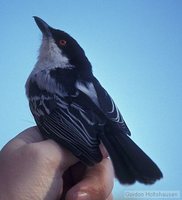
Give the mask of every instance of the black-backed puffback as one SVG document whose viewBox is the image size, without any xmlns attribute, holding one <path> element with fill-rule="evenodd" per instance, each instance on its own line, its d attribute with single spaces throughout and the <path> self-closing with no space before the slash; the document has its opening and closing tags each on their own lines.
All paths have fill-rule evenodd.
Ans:
<svg viewBox="0 0 182 200">
<path fill-rule="evenodd" d="M 42 33 L 43 37 L 39 53 L 38 59 L 33 69 L 26 82 L 26 92 L 29 102 L 29 106 L 40 131 L 45 138 L 51 138 L 61 145 L 68 149 L 86 165 L 91 166 L 102 160 L 102 155 L 99 146 L 101 141 L 108 152 L 113 164 L 116 177 L 122 184 L 131 184 L 137 181 L 146 184 L 151 184 L 162 177 L 162 173 L 158 167 L 130 138 L 130 132 L 119 110 L 110 96 L 107 92 L 101 85 L 92 72 L 92 67 L 82 48 L 75 39 L 65 32 L 51 27 L 39 17 L 34 17 L 35 21 Z"/>
</svg>

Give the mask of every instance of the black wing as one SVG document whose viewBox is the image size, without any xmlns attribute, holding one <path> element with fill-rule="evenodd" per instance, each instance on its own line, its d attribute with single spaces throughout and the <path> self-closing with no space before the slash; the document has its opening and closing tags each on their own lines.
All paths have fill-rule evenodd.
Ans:
<svg viewBox="0 0 182 200">
<path fill-rule="evenodd" d="M 94 77 L 90 83 L 84 84 L 81 81 L 77 86 L 77 88 L 87 95 L 97 107 L 100 111 L 100 113 L 96 110 L 97 114 L 101 114 L 107 119 L 108 124 L 113 131 L 116 129 L 123 133 L 123 134 L 130 135 L 131 135 L 130 131 L 127 126 L 119 110 L 115 104 L 113 100 L 107 92 L 101 85 L 98 80 Z"/>
<path fill-rule="evenodd" d="M 101 109 L 107 117 L 109 119 L 110 123 L 113 127 L 114 128 L 120 129 L 121 132 L 127 135 L 131 135 L 131 133 L 124 120 L 119 110 L 115 104 L 113 100 L 107 92 L 101 85 L 97 79 L 95 77 L 93 81 L 93 82 L 98 98 L 98 99 L 100 106 Z"/>
<path fill-rule="evenodd" d="M 76 156 L 83 162 L 88 165 L 92 165 L 97 162 L 101 161 L 102 157 L 99 147 L 99 141 L 97 137 L 97 128 L 99 121 L 103 121 L 95 114 L 94 107 L 94 103 L 90 102 L 92 105 L 87 105 L 83 103 L 86 96 L 81 91 L 77 91 L 75 95 L 72 96 L 62 97 L 57 94 L 52 94 L 42 90 L 36 85 L 36 87 L 34 83 L 34 88 L 32 94 L 30 93 L 29 102 L 31 111 L 40 130 L 42 134 L 48 138 L 51 138 L 67 148 Z"/>
</svg>

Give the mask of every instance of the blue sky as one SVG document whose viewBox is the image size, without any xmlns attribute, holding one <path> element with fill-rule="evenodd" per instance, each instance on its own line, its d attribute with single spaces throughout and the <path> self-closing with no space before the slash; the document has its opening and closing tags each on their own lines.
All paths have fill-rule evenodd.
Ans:
<svg viewBox="0 0 182 200">
<path fill-rule="evenodd" d="M 19 132 L 26 128 L 34 125 L 34 121 L 30 113 L 25 95 L 24 87 L 25 81 L 36 61 L 37 54 L 41 39 L 41 34 L 34 22 L 32 16 L 36 15 L 42 18 L 52 26 L 66 31 L 76 38 L 81 45 L 85 50 L 87 55 L 93 66 L 94 73 L 99 80 L 112 96 L 120 109 L 132 133 L 132 139 L 149 155 L 153 158 L 163 171 L 164 175 L 164 179 L 151 186 L 145 186 L 140 184 L 136 184 L 132 186 L 123 186 L 116 183 L 114 190 L 115 195 L 119 200 L 127 190 L 182 190 L 182 160 L 181 155 L 182 129 L 182 43 L 182 0 L 155 0 L 151 1 L 143 0 L 95 0 L 91 1 L 79 0 L 23 1 L 17 0 L 13 1 L 7 0 L 0 0 L 0 25 L 1 29 L 0 46 L 1 50 L 0 57 L 0 68 L 1 72 L 0 89 L 1 93 L 0 116 L 1 123 L 0 130 L 0 148 Z"/>
</svg>

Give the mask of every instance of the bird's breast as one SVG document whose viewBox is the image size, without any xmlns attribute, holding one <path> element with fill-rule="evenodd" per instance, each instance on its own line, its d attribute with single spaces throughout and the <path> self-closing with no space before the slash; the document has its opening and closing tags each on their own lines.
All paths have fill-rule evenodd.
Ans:
<svg viewBox="0 0 182 200">
<path fill-rule="evenodd" d="M 66 96 L 67 94 L 67 92 L 64 86 L 64 84 L 61 84 L 61 81 L 58 82 L 57 79 L 51 76 L 51 70 L 41 70 L 36 73 L 32 74 L 27 81 L 26 87 L 27 89 L 30 88 L 32 83 L 36 83 L 37 87 L 39 87 L 40 90 L 45 91 L 51 94 L 56 94 L 56 93 L 60 95 L 61 96 Z M 60 79 L 62 78 L 60 77 L 59 77 Z"/>
</svg>

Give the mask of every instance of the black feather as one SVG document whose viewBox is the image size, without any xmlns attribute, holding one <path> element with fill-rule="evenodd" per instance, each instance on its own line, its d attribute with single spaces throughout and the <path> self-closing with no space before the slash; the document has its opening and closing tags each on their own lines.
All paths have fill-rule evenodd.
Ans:
<svg viewBox="0 0 182 200">
<path fill-rule="evenodd" d="M 121 183 L 127 184 L 131 184 L 137 181 L 147 184 L 151 184 L 162 177 L 162 173 L 154 162 L 129 138 L 130 132 L 123 118 L 107 92 L 102 87 L 94 77 L 93 81 L 97 94 L 99 102 L 99 107 L 95 105 L 91 98 L 81 91 L 77 89 L 77 95 L 73 96 L 61 97 L 58 95 L 53 95 L 53 97 L 48 99 L 45 98 L 43 105 L 48 107 L 50 110 L 50 114 L 46 113 L 46 109 L 42 105 L 40 95 L 40 99 L 36 97 L 36 102 L 34 102 L 34 108 L 30 106 L 38 126 L 44 136 L 53 139 L 68 149 L 83 162 L 88 165 L 93 165 L 93 164 L 101 161 L 102 157 L 101 153 L 99 149 L 100 139 L 103 143 L 108 151 L 114 166 L 116 176 Z M 51 94 L 45 93 L 34 83 L 30 85 L 34 88 L 30 88 L 30 95 L 35 95 L 43 93 L 47 96 L 51 97 Z M 39 110 L 45 114 L 42 115 L 37 115 Z M 88 140 L 88 135 L 92 139 Z"/>
<path fill-rule="evenodd" d="M 121 183 L 126 184 L 131 184 L 135 182 L 136 181 L 147 184 L 152 184 L 163 176 L 160 170 L 156 164 L 134 143 L 127 135 L 118 133 L 119 132 L 107 132 L 107 131 L 104 133 L 99 135 L 102 141 L 106 147 L 111 157 L 115 171 L 116 176 Z"/>
<path fill-rule="evenodd" d="M 67 148 L 84 163 L 87 165 L 92 165 L 102 160 L 102 155 L 99 146 L 101 140 L 108 151 L 114 166 L 116 176 L 121 183 L 133 184 L 136 181 L 147 184 L 151 184 L 162 177 L 162 173 L 155 163 L 129 138 L 131 134 L 119 110 L 110 96 L 93 75 L 92 71 L 92 67 L 83 50 L 74 38 L 65 32 L 53 28 L 39 18 L 35 17 L 36 23 L 44 35 L 43 44 L 40 50 L 40 54 L 39 59 L 28 79 L 26 85 L 26 93 L 28 97 L 31 111 L 41 132 L 45 137 L 53 139 Z M 65 40 L 64 46 L 60 41 Z"/>
</svg>

